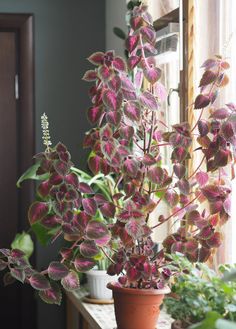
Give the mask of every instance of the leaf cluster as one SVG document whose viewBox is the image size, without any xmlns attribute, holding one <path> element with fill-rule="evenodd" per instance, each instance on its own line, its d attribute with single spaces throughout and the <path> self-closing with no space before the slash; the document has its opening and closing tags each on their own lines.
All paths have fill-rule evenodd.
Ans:
<svg viewBox="0 0 236 329">
<path fill-rule="evenodd" d="M 174 262 L 179 269 L 179 273 L 175 278 L 172 288 L 173 296 L 167 296 L 164 301 L 167 311 L 172 317 L 180 322 L 183 328 L 186 328 L 193 324 L 203 321 L 203 324 L 190 328 L 212 329 L 216 328 L 209 325 L 213 323 L 213 318 L 212 314 L 217 314 L 217 319 L 220 318 L 236 321 L 236 282 L 232 281 L 225 281 L 224 276 L 236 268 L 236 265 L 227 265 L 219 267 L 219 273 L 209 269 L 207 265 L 200 263 L 192 264 L 181 256 L 177 258 L 173 259 Z"/>
</svg>

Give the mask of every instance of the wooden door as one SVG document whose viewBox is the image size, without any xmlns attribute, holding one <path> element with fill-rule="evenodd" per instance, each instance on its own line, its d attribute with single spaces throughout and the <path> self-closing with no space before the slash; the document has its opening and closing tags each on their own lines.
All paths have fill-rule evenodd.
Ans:
<svg viewBox="0 0 236 329">
<path fill-rule="evenodd" d="M 30 203 L 32 185 L 25 186 L 20 190 L 16 188 L 16 182 L 22 172 L 30 165 L 33 152 L 33 127 L 31 119 L 33 118 L 33 105 L 26 96 L 28 87 L 28 92 L 32 98 L 31 91 L 30 81 L 27 77 L 25 49 L 28 47 L 29 38 L 25 38 L 26 33 L 22 33 L 25 29 L 22 24 L 21 17 L 6 15 L 0 15 L 0 155 L 0 248 L 9 248 L 12 240 L 17 232 L 27 229 L 26 224 L 27 221 L 26 210 Z M 30 286 L 18 283 L 5 287 L 3 285 L 3 273 L 0 271 L 0 316 L 1 326 L 5 329 L 36 329 L 36 302 L 33 291 Z"/>
<path fill-rule="evenodd" d="M 1 246 L 9 246 L 17 231 L 19 199 L 16 184 L 19 170 L 19 166 L 17 152 L 18 135 L 17 126 L 17 101 L 15 93 L 15 81 L 18 75 L 17 68 L 17 36 L 15 32 L 0 32 L 0 150 L 1 154 L 0 169 L 0 230 Z"/>
</svg>

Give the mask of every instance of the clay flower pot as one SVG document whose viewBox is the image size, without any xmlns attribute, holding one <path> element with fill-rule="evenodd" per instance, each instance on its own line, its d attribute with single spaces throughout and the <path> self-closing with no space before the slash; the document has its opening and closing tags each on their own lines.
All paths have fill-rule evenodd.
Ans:
<svg viewBox="0 0 236 329">
<path fill-rule="evenodd" d="M 169 287 L 161 290 L 151 289 L 142 289 L 124 288 L 119 286 L 114 283 L 110 283 L 106 286 L 113 291 L 114 304 L 115 308 L 115 313 L 117 325 L 117 329 L 157 329 L 157 321 L 159 316 L 160 310 L 160 306 L 164 298 L 164 295 L 170 292 Z"/>
</svg>

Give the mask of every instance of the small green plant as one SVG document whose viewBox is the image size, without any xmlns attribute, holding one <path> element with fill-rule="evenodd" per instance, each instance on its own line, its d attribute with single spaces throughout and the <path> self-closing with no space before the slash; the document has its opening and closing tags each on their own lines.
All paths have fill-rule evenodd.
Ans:
<svg viewBox="0 0 236 329">
<path fill-rule="evenodd" d="M 216 312 L 209 312 L 204 320 L 199 323 L 193 325 L 188 328 L 191 329 L 236 329 L 236 323 L 228 320 L 222 319 L 220 315 Z"/>
<path fill-rule="evenodd" d="M 214 323 L 221 318 L 236 321 L 236 282 L 232 281 L 226 281 L 223 279 L 233 268 L 235 271 L 235 265 L 223 265 L 219 267 L 218 273 L 212 270 L 205 264 L 201 263 L 191 264 L 187 259 L 182 256 L 176 255 L 172 255 L 173 263 L 171 266 L 175 267 L 179 267 L 180 274 L 176 276 L 174 283 L 172 287 L 173 296 L 166 298 L 164 302 L 168 312 L 176 321 L 181 328 L 189 328 L 190 325 L 201 321 L 205 321 L 205 327 L 204 322 L 190 328 L 207 329 L 215 329 Z M 220 327 L 224 329 L 228 327 Z"/>
</svg>

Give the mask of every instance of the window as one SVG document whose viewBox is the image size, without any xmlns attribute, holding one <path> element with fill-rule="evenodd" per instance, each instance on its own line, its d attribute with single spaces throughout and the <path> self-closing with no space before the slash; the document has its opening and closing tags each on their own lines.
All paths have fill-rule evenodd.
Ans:
<svg viewBox="0 0 236 329">
<path fill-rule="evenodd" d="M 178 93 L 180 76 L 179 65 L 180 60 L 179 57 L 179 24 L 171 22 L 168 26 L 158 28 L 157 35 L 157 42 L 156 46 L 158 55 L 157 53 L 156 59 L 158 67 L 162 70 L 162 74 L 160 82 L 166 89 L 169 94 L 168 101 L 162 102 L 161 110 L 159 120 L 159 127 L 163 132 L 167 131 L 166 126 L 169 127 L 180 122 L 180 108 L 179 91 Z M 157 2 L 156 0 L 149 0 L 149 9 L 156 22 L 161 20 L 163 16 L 171 12 L 179 6 L 179 0 L 162 0 Z M 162 241 L 168 234 L 174 230 L 173 222 L 171 220 L 165 223 L 164 223 L 154 231 L 154 237 L 155 241 Z M 150 225 L 155 225 L 160 214 L 166 216 L 170 215 L 170 210 L 165 201 L 163 199 L 150 217 Z M 171 161 L 170 159 L 172 150 L 168 147 L 164 146 L 160 148 L 163 163 L 167 168 L 168 172 L 170 167 Z"/>
<path fill-rule="evenodd" d="M 192 51 L 194 66 L 193 77 L 194 85 L 194 94 L 197 95 L 197 91 L 200 78 L 202 72 L 200 68 L 202 64 L 206 59 L 218 54 L 225 56 L 230 63 L 231 67 L 229 71 L 230 84 L 225 88 L 222 91 L 218 101 L 217 106 L 222 107 L 228 102 L 236 103 L 236 22 L 235 18 L 236 6 L 236 0 L 191 0 L 192 10 L 188 14 L 188 22 L 192 19 L 193 29 L 190 33 L 193 40 L 193 47 Z M 223 233 L 226 237 L 216 256 L 218 263 L 236 262 L 236 240 L 234 236 L 236 232 L 236 212 L 236 178 L 232 182 L 232 218 L 222 229 Z M 158 1 L 153 0 L 149 0 L 150 8 L 155 19 L 178 7 L 179 1 L 163 0 Z M 174 73 L 173 61 L 171 65 L 164 63 L 161 65 L 164 72 L 163 76 L 167 77 L 167 81 L 163 81 L 168 88 L 176 88 L 176 81 L 173 81 L 173 75 L 169 73 L 171 68 Z M 169 116 L 170 110 L 167 106 L 163 117 L 168 124 L 176 121 L 176 117 L 172 120 L 172 113 L 176 114 L 176 106 L 179 101 L 173 100 L 171 111 L 171 116 Z M 202 159 L 197 157 L 197 151 L 191 167 L 196 168 Z M 167 227 L 159 232 L 160 241 L 169 228 Z M 193 111 L 192 115 L 197 119 L 198 111 Z M 229 166 L 229 174 L 231 171 L 230 164 Z M 205 110 L 206 118 L 208 115 Z M 187 73 L 184 77 L 187 78 Z"/>
<path fill-rule="evenodd" d="M 194 0 L 195 22 L 195 28 L 194 32 L 195 42 L 195 60 L 196 88 L 200 78 L 201 70 L 199 69 L 204 60 L 213 56 L 219 54 L 227 58 L 231 66 L 231 67 L 228 73 L 231 83 L 222 90 L 217 106 L 222 107 L 228 102 L 232 102 L 236 104 L 236 31 L 236 22 L 235 18 L 236 6 L 236 0 Z M 219 263 L 236 262 L 236 240 L 234 235 L 236 232 L 236 219 L 234 214 L 236 214 L 236 178 L 232 182 L 232 218 L 223 229 L 223 234 L 227 237 L 220 248 L 217 257 Z M 231 168 L 229 168 L 229 176 L 230 174 Z"/>
</svg>

